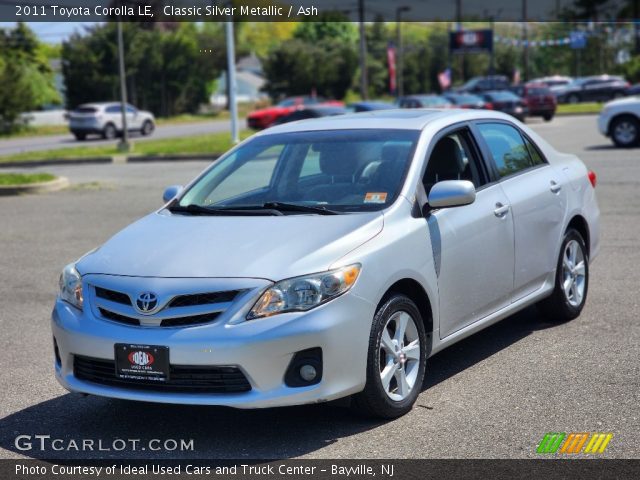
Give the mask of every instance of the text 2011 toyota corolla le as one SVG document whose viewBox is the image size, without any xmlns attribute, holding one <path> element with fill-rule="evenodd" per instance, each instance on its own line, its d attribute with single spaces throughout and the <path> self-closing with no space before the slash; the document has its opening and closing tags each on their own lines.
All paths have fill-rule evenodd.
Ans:
<svg viewBox="0 0 640 480">
<path fill-rule="evenodd" d="M 451 344 L 536 302 L 547 316 L 563 322 L 579 315 L 587 297 L 590 264 L 599 249 L 599 213 L 595 192 L 595 177 L 576 156 L 558 153 L 533 131 L 506 115 L 485 111 L 389 110 L 287 124 L 257 134 L 222 157 L 184 189 L 171 186 L 165 193 L 166 206 L 124 229 L 100 247 L 64 269 L 52 320 L 56 377 L 67 390 L 133 400 L 255 408 L 320 402 L 350 396 L 352 406 L 365 413 L 390 418 L 409 411 L 421 390 L 428 357 Z"/>
</svg>

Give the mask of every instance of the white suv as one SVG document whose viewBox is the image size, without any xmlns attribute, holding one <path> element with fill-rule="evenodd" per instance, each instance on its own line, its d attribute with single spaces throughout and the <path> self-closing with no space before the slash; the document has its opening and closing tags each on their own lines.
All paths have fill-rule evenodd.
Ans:
<svg viewBox="0 0 640 480">
<path fill-rule="evenodd" d="M 604 135 L 610 137 L 616 146 L 621 147 L 629 148 L 640 144 L 640 97 L 635 96 L 611 101 L 606 103 L 598 118 L 598 127 L 600 132 Z"/>
<path fill-rule="evenodd" d="M 105 139 L 113 139 L 123 132 L 121 108 L 121 104 L 116 102 L 82 104 L 69 114 L 69 129 L 78 140 L 84 140 L 88 134 L 99 134 Z M 151 112 L 139 110 L 127 103 L 126 109 L 127 129 L 131 131 L 138 131 L 143 135 L 150 135 L 155 127 L 155 118 Z"/>
</svg>

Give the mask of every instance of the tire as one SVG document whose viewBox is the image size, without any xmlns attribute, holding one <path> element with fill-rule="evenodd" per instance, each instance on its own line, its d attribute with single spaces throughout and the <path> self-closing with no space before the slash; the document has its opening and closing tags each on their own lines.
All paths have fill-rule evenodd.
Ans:
<svg viewBox="0 0 640 480">
<path fill-rule="evenodd" d="M 112 123 L 108 123 L 104 128 L 102 134 L 103 138 L 109 140 L 115 139 L 117 136 L 117 132 L 116 127 Z"/>
<path fill-rule="evenodd" d="M 141 133 L 143 136 L 147 136 L 154 132 L 155 127 L 153 122 L 149 120 L 145 120 L 143 124 L 141 129 Z"/>
<path fill-rule="evenodd" d="M 567 102 L 571 104 L 575 104 L 580 102 L 580 97 L 576 94 L 570 94 L 567 98 Z"/>
<path fill-rule="evenodd" d="M 552 120 L 554 116 L 553 114 L 544 114 L 543 117 L 544 121 L 548 122 Z"/>
<path fill-rule="evenodd" d="M 612 140 L 617 147 L 626 148 L 632 147 L 640 143 L 640 121 L 635 117 L 628 115 L 613 118 L 610 128 L 610 135 Z"/>
<path fill-rule="evenodd" d="M 554 290 L 551 295 L 538 303 L 538 307 L 547 319 L 560 323 L 572 320 L 579 316 L 583 308 L 587 298 L 589 279 L 589 263 L 588 254 L 585 242 L 581 234 L 573 228 L 567 230 L 564 236 L 557 264 Z"/>
<path fill-rule="evenodd" d="M 86 133 L 76 133 L 78 132 L 74 133 L 75 138 L 79 141 L 84 141 L 86 138 Z"/>
<path fill-rule="evenodd" d="M 430 347 L 427 343 L 428 336 L 425 332 L 423 320 L 419 310 L 412 300 L 402 294 L 391 294 L 378 309 L 374 317 L 370 336 L 367 362 L 366 383 L 364 390 L 352 397 L 351 407 L 356 413 L 378 418 L 391 419 L 404 415 L 411 410 L 420 392 L 425 372 L 427 353 Z M 397 327 L 404 323 L 406 327 L 401 339 Z M 387 383 L 385 388 L 382 377 L 384 372 Z M 414 347 L 409 348 L 410 345 L 419 346 L 419 351 Z M 384 333 L 386 340 L 382 341 Z M 403 393 L 403 384 L 406 389 Z M 391 350 L 396 352 L 391 355 Z M 405 382 L 401 381 L 404 376 Z"/>
<path fill-rule="evenodd" d="M 612 99 L 619 99 L 625 97 L 625 93 L 620 91 L 613 92 Z"/>
</svg>

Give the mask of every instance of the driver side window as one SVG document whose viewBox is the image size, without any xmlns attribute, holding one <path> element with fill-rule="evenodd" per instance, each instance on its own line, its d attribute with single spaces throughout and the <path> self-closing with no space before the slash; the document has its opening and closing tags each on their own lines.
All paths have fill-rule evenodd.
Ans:
<svg viewBox="0 0 640 480">
<path fill-rule="evenodd" d="M 470 132 L 466 129 L 462 129 L 446 135 L 438 140 L 431 152 L 423 178 L 424 190 L 428 194 L 435 183 L 445 180 L 467 180 L 472 182 L 476 189 L 485 184 L 484 178 L 480 170 L 476 150 L 471 142 Z"/>
</svg>

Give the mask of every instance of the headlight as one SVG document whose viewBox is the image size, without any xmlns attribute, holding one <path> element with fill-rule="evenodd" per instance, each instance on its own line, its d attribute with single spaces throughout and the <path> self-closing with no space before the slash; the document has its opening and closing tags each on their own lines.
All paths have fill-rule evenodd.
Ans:
<svg viewBox="0 0 640 480">
<path fill-rule="evenodd" d="M 76 269 L 74 264 L 68 264 L 63 270 L 60 276 L 59 282 L 60 292 L 60 298 L 66 301 L 79 309 L 83 309 L 83 293 L 81 276 Z"/>
<path fill-rule="evenodd" d="M 361 267 L 358 263 L 331 271 L 283 280 L 275 284 L 263 293 L 247 316 L 248 320 L 264 317 L 286 312 L 297 311 L 307 311 L 328 301 L 348 291 L 355 282 L 360 272 Z"/>
</svg>

